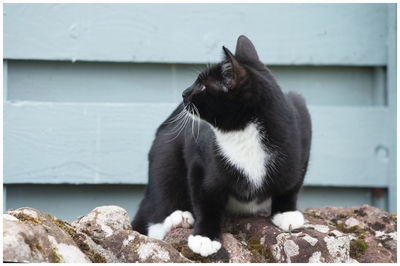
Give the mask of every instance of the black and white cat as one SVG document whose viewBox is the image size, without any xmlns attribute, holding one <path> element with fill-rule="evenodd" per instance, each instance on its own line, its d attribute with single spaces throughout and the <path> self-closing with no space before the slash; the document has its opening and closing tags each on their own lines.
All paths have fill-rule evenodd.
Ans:
<svg viewBox="0 0 400 266">
<path fill-rule="evenodd" d="M 188 245 L 193 252 L 206 256 L 216 253 L 221 247 L 221 226 L 225 215 L 229 213 L 247 215 L 262 213 L 272 215 L 272 222 L 285 231 L 301 227 L 304 222 L 303 216 L 296 208 L 297 194 L 303 182 L 309 159 L 311 140 L 311 119 L 304 100 L 299 94 L 291 92 L 284 94 L 270 72 L 259 59 L 255 48 L 247 37 L 241 35 L 238 39 L 235 55 L 223 46 L 226 58 L 220 63 L 210 67 L 199 75 L 195 82 L 182 93 L 183 101 L 159 128 L 149 154 L 149 179 L 145 194 L 132 225 L 134 230 L 155 238 L 162 239 L 168 231 L 175 227 L 194 227 L 194 231 L 188 240 Z"/>
</svg>

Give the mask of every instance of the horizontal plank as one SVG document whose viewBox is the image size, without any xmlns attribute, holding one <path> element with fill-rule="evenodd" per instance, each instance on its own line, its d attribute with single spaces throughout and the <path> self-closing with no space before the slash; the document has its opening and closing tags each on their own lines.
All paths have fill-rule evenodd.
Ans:
<svg viewBox="0 0 400 266">
<path fill-rule="evenodd" d="M 17 101 L 74 102 L 169 102 L 174 103 L 180 100 L 182 91 L 190 85 L 196 78 L 198 71 L 205 69 L 205 65 L 173 64 L 112 63 L 104 63 L 80 62 L 76 63 L 66 62 L 30 61 L 9 60 L 8 83 L 8 100 Z M 274 66 L 270 68 L 284 91 L 296 91 L 304 95 L 308 103 L 314 105 L 334 105 L 338 106 L 347 105 L 382 105 L 385 93 L 384 71 L 383 67 L 347 67 L 327 66 L 323 67 L 309 66 Z"/>
<path fill-rule="evenodd" d="M 4 103 L 4 184 L 21 183 L 43 183 L 98 184 L 102 183 L 123 184 L 145 184 L 147 180 L 147 154 L 153 139 L 156 128 L 174 108 L 175 104 L 138 104 L 65 103 L 38 103 L 21 102 L 19 103 Z M 388 145 L 385 133 L 388 127 L 388 109 L 381 107 L 310 107 L 313 123 L 313 140 L 309 171 L 306 178 L 306 185 L 377 187 L 386 187 L 388 183 L 388 163 L 396 152 L 395 148 Z"/>
<path fill-rule="evenodd" d="M 152 62 L 177 63 L 206 63 L 219 61 L 222 54 L 222 44 L 234 50 L 236 39 L 239 35 L 246 34 L 252 40 L 258 49 L 261 60 L 267 64 L 366 65 L 387 65 L 387 21 L 388 9 L 396 9 L 396 4 L 189 4 L 4 4 L 4 57 L 8 59 L 29 59 L 81 61 Z"/>
<path fill-rule="evenodd" d="M 143 199 L 145 187 L 137 185 L 82 185 L 78 186 L 72 185 L 34 185 L 18 184 L 16 185 L 7 185 L 7 200 L 5 210 L 12 208 L 15 209 L 25 206 L 29 206 L 53 215 L 58 218 L 72 222 L 80 216 L 88 213 L 96 207 L 113 204 L 122 207 L 127 210 L 131 221 L 138 209 L 141 200 Z M 298 198 L 297 207 L 301 209 L 313 207 L 336 206 L 360 206 L 364 204 L 373 205 L 371 193 L 371 189 L 361 188 L 325 188 L 305 187 L 300 192 Z"/>
</svg>

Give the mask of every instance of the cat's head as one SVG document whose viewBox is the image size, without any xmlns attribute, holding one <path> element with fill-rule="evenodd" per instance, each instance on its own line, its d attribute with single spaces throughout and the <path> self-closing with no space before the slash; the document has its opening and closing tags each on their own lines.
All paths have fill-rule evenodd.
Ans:
<svg viewBox="0 0 400 266">
<path fill-rule="evenodd" d="M 235 55 L 232 54 L 227 48 L 223 47 L 225 55 L 225 59 L 219 63 L 210 67 L 201 73 L 193 84 L 182 93 L 183 100 L 184 104 L 188 110 L 196 110 L 199 112 L 193 112 L 201 119 L 206 121 L 216 128 L 226 131 L 242 129 L 249 122 L 255 119 L 260 109 L 261 105 L 265 104 L 266 89 L 270 85 L 275 87 L 275 82 L 267 69 L 259 59 L 255 48 L 249 39 L 243 35 L 238 38 Z"/>
</svg>

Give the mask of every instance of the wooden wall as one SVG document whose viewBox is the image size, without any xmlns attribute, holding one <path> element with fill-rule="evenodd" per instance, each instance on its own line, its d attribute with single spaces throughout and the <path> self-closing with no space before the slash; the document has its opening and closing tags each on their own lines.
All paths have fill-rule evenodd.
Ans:
<svg viewBox="0 0 400 266">
<path fill-rule="evenodd" d="M 32 203 L 55 205 L 52 201 L 42 202 L 36 191 L 40 188 L 65 192 L 63 203 L 68 209 L 68 194 L 61 184 L 86 185 L 98 191 L 98 187 L 108 183 L 111 194 L 125 202 L 129 194 L 117 193 L 123 184 L 133 189 L 132 204 L 136 208 L 147 179 L 147 154 L 157 126 L 170 113 L 180 100 L 181 91 L 191 84 L 199 71 L 207 64 L 218 62 L 222 57 L 222 44 L 233 50 L 239 34 L 246 34 L 255 45 L 263 62 L 270 67 L 284 91 L 294 90 L 304 95 L 310 107 L 313 123 L 314 136 L 309 170 L 305 181 L 307 197 L 320 202 L 318 191 L 322 190 L 339 204 L 361 202 L 378 205 L 396 213 L 396 6 L 392 4 L 4 4 L 4 23 L 3 93 L 4 175 L 6 208 Z M 91 197 L 101 198 L 101 192 L 94 192 L 81 200 L 92 202 L 93 208 L 104 201 L 90 201 Z M 385 193 L 383 198 L 374 198 L 376 188 Z M 355 192 L 346 194 L 346 201 L 340 196 L 339 190 Z M 24 191 L 28 198 L 19 199 Z M 357 191 L 364 192 L 358 197 Z"/>
</svg>

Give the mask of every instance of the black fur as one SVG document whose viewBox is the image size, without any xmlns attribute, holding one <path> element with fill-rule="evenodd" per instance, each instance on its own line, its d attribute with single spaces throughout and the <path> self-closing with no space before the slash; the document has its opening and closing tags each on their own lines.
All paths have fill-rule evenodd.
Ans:
<svg viewBox="0 0 400 266">
<path fill-rule="evenodd" d="M 224 61 L 209 68 L 198 77 L 194 84 L 183 92 L 183 101 L 163 124 L 159 127 L 149 154 L 149 180 L 144 197 L 132 225 L 133 229 L 143 234 L 147 234 L 148 223 L 160 223 L 175 210 L 189 211 L 194 214 L 195 222 L 193 235 L 200 235 L 219 240 L 221 236 L 221 224 L 224 216 L 228 195 L 232 195 L 241 201 L 262 200 L 272 197 L 272 213 L 296 210 L 297 193 L 302 185 L 308 164 L 311 141 L 311 119 L 304 100 L 300 95 L 292 92 L 284 95 L 270 72 L 259 60 L 254 45 L 244 36 L 240 36 L 237 43 L 236 54 L 232 54 L 224 47 L 226 57 Z M 218 150 L 212 126 L 222 131 L 242 130 L 250 121 L 257 121 L 263 136 L 263 145 L 274 157 L 274 165 L 265 165 L 268 169 L 261 188 L 254 191 L 242 172 L 229 164 Z M 179 129 L 179 123 L 174 120 L 184 108 L 195 114 L 193 105 L 197 108 L 202 122 L 190 121 L 178 135 L 170 132 Z M 200 126 L 198 135 L 196 126 Z"/>
</svg>

